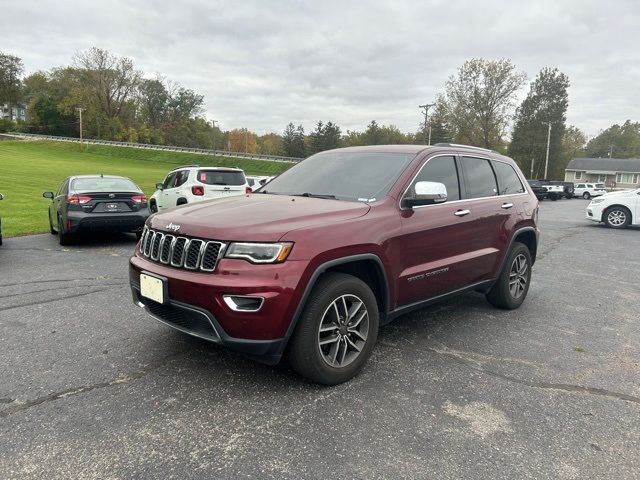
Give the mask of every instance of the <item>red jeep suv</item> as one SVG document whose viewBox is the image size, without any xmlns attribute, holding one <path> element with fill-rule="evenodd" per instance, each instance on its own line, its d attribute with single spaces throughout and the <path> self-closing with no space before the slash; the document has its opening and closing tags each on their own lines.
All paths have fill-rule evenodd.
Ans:
<svg viewBox="0 0 640 480">
<path fill-rule="evenodd" d="M 493 151 L 460 145 L 442 144 L 427 147 L 404 145 L 357 147 L 321 152 L 300 162 L 253 194 L 214 200 L 181 207 L 150 217 L 130 265 L 130 280 L 135 303 L 156 319 L 180 331 L 220 344 L 274 365 L 285 353 L 295 370 L 318 383 L 335 384 L 346 381 L 358 373 L 372 352 L 380 326 L 407 312 L 462 292 L 481 291 L 495 307 L 517 309 L 527 295 L 538 244 L 538 201 L 514 161 Z"/>
</svg>

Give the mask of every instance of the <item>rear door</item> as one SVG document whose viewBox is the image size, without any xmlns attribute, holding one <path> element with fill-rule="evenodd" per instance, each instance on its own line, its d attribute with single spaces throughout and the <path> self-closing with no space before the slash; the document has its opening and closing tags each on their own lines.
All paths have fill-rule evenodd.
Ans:
<svg viewBox="0 0 640 480">
<path fill-rule="evenodd" d="M 163 188 L 157 196 L 157 200 L 158 208 L 161 209 L 165 208 L 169 208 L 172 206 L 168 202 L 169 196 L 171 195 L 167 194 L 167 190 L 173 188 L 173 186 L 177 172 L 170 172 L 165 179 L 163 183 Z"/>
<path fill-rule="evenodd" d="M 513 211 L 513 205 L 506 199 L 498 195 L 498 188 L 496 176 L 490 159 L 485 157 L 467 156 L 460 156 L 460 162 L 462 167 L 467 203 L 465 208 L 470 211 L 469 234 L 467 248 L 467 258 L 464 276 L 465 286 L 492 278 L 497 263 L 501 253 L 506 247 L 508 236 L 505 226 Z"/>
<path fill-rule="evenodd" d="M 247 182 L 243 171 L 239 170 L 201 169 L 197 173 L 196 182 L 204 186 L 205 194 L 205 198 L 216 198 L 246 194 Z"/>
</svg>

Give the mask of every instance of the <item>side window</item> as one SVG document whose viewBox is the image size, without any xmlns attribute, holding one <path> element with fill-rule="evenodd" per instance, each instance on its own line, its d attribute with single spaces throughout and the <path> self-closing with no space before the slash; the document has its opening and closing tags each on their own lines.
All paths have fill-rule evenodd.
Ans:
<svg viewBox="0 0 640 480">
<path fill-rule="evenodd" d="M 443 183 L 446 187 L 447 191 L 447 201 L 460 200 L 460 195 L 459 178 L 455 160 L 453 156 L 442 156 L 432 158 L 425 164 L 413 182 L 409 191 L 412 196 L 414 193 L 415 184 L 420 181 L 427 181 Z"/>
<path fill-rule="evenodd" d="M 166 177 L 163 183 L 163 188 L 167 189 L 169 188 L 173 188 L 174 181 L 177 174 L 176 172 L 172 172 Z"/>
<path fill-rule="evenodd" d="M 175 187 L 179 187 L 183 185 L 187 180 L 189 176 L 189 170 L 182 170 L 184 171 L 179 171 L 176 176 L 175 185 Z"/>
<path fill-rule="evenodd" d="M 467 198 L 478 198 L 496 196 L 498 192 L 494 173 L 490 164 L 489 160 L 472 157 L 462 157 L 462 162 L 465 174 L 467 194 Z"/>
<path fill-rule="evenodd" d="M 498 183 L 498 191 L 500 195 L 507 195 L 521 193 L 525 191 L 521 181 L 517 174 L 511 165 L 498 161 L 494 161 L 493 164 Z"/>
<path fill-rule="evenodd" d="M 586 186 L 583 184 L 578 184 L 576 188 L 583 188 Z"/>
</svg>

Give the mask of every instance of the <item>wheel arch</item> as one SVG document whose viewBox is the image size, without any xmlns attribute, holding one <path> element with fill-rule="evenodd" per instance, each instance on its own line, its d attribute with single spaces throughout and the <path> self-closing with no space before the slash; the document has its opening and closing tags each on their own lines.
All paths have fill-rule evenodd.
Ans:
<svg viewBox="0 0 640 480">
<path fill-rule="evenodd" d="M 317 267 L 311 276 L 307 284 L 287 330 L 283 347 L 284 348 L 293 334 L 309 296 L 312 290 L 322 275 L 329 272 L 335 272 L 344 273 L 356 276 L 369 285 L 377 299 L 380 316 L 380 325 L 384 324 L 389 307 L 389 285 L 382 261 L 376 254 L 358 254 L 349 256 L 337 258 L 326 262 Z"/>
</svg>

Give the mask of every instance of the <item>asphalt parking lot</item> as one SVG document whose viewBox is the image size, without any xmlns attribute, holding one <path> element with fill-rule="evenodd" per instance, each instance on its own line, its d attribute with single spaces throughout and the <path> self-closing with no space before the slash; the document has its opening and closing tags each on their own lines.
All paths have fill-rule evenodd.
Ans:
<svg viewBox="0 0 640 480">
<path fill-rule="evenodd" d="M 7 239 L 0 252 L 0 478 L 472 478 L 640 478 L 640 287 L 640 229 L 614 231 L 584 220 L 585 200 L 541 202 L 541 245 L 528 298 L 519 310 L 510 312 L 493 309 L 480 294 L 471 294 L 406 316 L 383 328 L 373 356 L 362 375 L 339 387 L 322 387 L 305 382 L 285 367 L 266 367 L 207 343 L 182 335 L 154 321 L 131 303 L 127 277 L 127 260 L 136 243 L 133 236 L 86 240 L 78 245 L 63 249 L 50 234 Z"/>
</svg>

